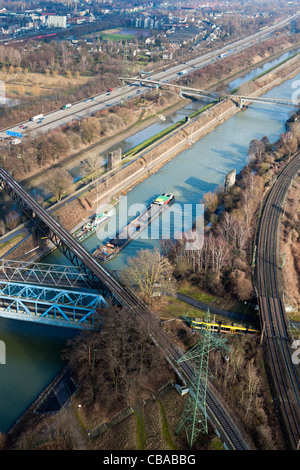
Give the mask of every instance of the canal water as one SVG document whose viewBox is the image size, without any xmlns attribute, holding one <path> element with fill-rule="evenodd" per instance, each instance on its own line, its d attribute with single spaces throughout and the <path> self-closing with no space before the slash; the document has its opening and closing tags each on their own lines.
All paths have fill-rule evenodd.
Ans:
<svg viewBox="0 0 300 470">
<path fill-rule="evenodd" d="M 161 171 L 149 177 L 128 193 L 128 207 L 137 203 L 147 204 L 162 191 L 170 191 L 174 193 L 178 204 L 185 205 L 197 204 L 206 192 L 212 191 L 219 185 L 223 184 L 226 173 L 233 169 L 239 172 L 246 165 L 248 158 L 247 154 L 249 143 L 253 138 L 260 138 L 266 135 L 272 141 L 276 141 L 285 129 L 285 122 L 295 110 L 287 107 L 262 104 L 253 104 L 244 112 L 233 117 L 163 167 Z M 0 319 L 0 339 L 6 343 L 6 364 L 0 364 L 0 431 L 5 433 L 62 367 L 61 351 L 64 346 L 66 339 L 75 334 L 71 330 L 3 319 Z M 159 246 L 159 239 L 137 239 L 128 245 L 121 254 L 107 264 L 107 268 L 119 272 L 123 270 L 129 257 L 133 256 L 141 249 Z M 300 75 L 273 89 L 263 96 L 290 99 L 295 89 L 291 87 L 293 82 L 300 79 Z M 92 252 L 100 243 L 100 239 L 105 239 L 108 234 L 94 234 L 83 243 Z M 49 263 L 70 264 L 57 250 L 42 261 Z M 143 140 L 154 134 L 152 126 L 144 131 Z M 186 115 L 186 111 L 181 110 L 173 117 L 174 122 Z M 158 233 L 159 220 L 153 228 L 154 238 Z M 136 141 L 132 136 L 131 143 Z M 267 68 L 275 64 L 272 62 Z M 278 62 L 284 59 L 279 57 Z"/>
</svg>

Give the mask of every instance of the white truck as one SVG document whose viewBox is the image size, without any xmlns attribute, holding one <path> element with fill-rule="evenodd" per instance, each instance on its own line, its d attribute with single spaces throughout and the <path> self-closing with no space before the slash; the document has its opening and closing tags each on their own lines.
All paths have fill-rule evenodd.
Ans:
<svg viewBox="0 0 300 470">
<path fill-rule="evenodd" d="M 73 104 L 69 103 L 63 106 L 62 107 L 61 109 L 67 109 L 71 107 L 72 105 Z"/>
<path fill-rule="evenodd" d="M 40 115 L 33 116 L 30 120 L 32 121 L 36 121 L 42 118 L 43 118 L 43 114 L 38 114 Z"/>
<path fill-rule="evenodd" d="M 187 70 L 184 70 L 178 73 L 179 75 L 183 75 L 187 74 Z"/>
<path fill-rule="evenodd" d="M 15 138 L 17 139 L 13 139 L 11 142 L 12 145 L 16 145 L 20 143 L 21 143 L 21 139 Z"/>
</svg>

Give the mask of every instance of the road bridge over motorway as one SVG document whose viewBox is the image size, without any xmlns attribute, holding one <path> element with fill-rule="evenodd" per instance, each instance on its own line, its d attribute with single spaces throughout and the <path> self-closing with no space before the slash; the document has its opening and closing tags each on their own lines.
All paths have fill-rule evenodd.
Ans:
<svg viewBox="0 0 300 470">
<path fill-rule="evenodd" d="M 211 92 L 206 90 L 202 90 L 182 85 L 178 85 L 149 79 L 129 78 L 125 78 L 124 81 L 142 83 L 146 85 L 164 86 L 181 90 L 181 94 L 182 93 L 189 96 L 199 97 L 206 97 L 215 100 L 220 101 L 225 99 L 229 99 L 237 102 L 240 108 L 242 108 L 245 102 L 260 102 L 266 104 L 273 104 L 289 106 L 295 107 L 299 108 L 299 102 L 291 100 L 285 99 L 266 97 L 254 96 L 250 96 L 231 94 L 220 94 L 216 92 Z"/>
<path fill-rule="evenodd" d="M 167 359 L 175 369 L 178 368 L 177 362 L 181 355 L 163 332 L 154 318 L 152 313 L 144 303 L 129 290 L 122 286 L 116 278 L 95 260 L 87 250 L 40 206 L 4 169 L 0 167 L 0 187 L 8 193 L 24 212 L 37 226 L 40 231 L 51 240 L 54 244 L 79 270 L 85 274 L 90 286 L 98 290 L 105 300 L 112 299 L 125 308 L 134 316 L 138 317 L 148 325 L 154 342 L 164 351 Z M 207 387 L 206 402 L 208 419 L 227 449 L 236 450 L 249 450 L 249 446 L 233 419 L 229 415 L 211 389 Z M 189 383 L 193 377 L 193 370 L 189 364 L 183 363 L 180 367 L 180 375 Z"/>
</svg>

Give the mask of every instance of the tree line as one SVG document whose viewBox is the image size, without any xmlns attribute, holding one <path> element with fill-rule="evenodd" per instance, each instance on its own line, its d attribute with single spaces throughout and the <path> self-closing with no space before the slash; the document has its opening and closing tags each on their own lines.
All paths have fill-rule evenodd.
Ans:
<svg viewBox="0 0 300 470">
<path fill-rule="evenodd" d="M 107 412 L 119 409 L 131 403 L 132 396 L 140 384 L 151 389 L 164 380 L 170 375 L 170 370 L 160 349 L 152 341 L 150 333 L 152 324 L 157 321 L 153 318 L 150 323 L 145 323 L 138 317 L 133 315 L 123 308 L 110 307 L 98 312 L 104 325 L 100 332 L 85 332 L 71 340 L 69 340 L 62 356 L 67 360 L 81 385 L 81 398 L 87 410 L 93 411 L 97 405 L 105 408 Z"/>
<path fill-rule="evenodd" d="M 290 157 L 297 149 L 300 143 L 300 123 L 296 122 L 291 125 L 289 132 L 282 133 L 277 142 L 273 143 L 265 136 L 261 139 L 253 139 L 250 143 L 248 152 L 249 162 L 237 177 L 236 184 L 226 192 L 221 188 L 205 194 L 202 201 L 205 207 L 205 218 L 208 224 L 204 227 L 204 238 L 198 249 L 186 250 L 186 244 L 196 233 L 186 233 L 181 240 L 163 242 L 163 247 L 167 256 L 174 267 L 174 275 L 177 280 L 187 279 L 201 288 L 219 296 L 230 294 L 239 300 L 248 301 L 253 297 L 252 276 L 253 250 L 253 238 L 261 203 L 265 192 L 280 169 L 285 160 Z M 223 210 L 218 213 L 220 206 Z"/>
</svg>

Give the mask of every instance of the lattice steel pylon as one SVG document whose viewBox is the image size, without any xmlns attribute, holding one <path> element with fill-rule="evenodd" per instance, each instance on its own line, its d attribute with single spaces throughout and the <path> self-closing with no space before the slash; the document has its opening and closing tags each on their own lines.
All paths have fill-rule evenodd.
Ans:
<svg viewBox="0 0 300 470">
<path fill-rule="evenodd" d="M 193 361 L 193 370 L 189 388 L 189 395 L 176 432 L 177 435 L 184 427 L 186 432 L 188 443 L 191 448 L 199 434 L 208 432 L 207 421 L 206 400 L 207 380 L 209 373 L 209 354 L 211 350 L 221 348 L 230 351 L 226 344 L 226 339 L 220 337 L 209 328 L 203 328 L 199 335 L 198 341 L 196 345 L 176 362 L 179 363 L 189 361 Z M 204 322 L 210 323 L 210 313 L 208 309 Z"/>
</svg>

